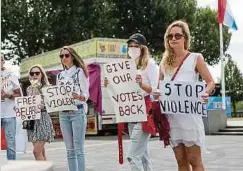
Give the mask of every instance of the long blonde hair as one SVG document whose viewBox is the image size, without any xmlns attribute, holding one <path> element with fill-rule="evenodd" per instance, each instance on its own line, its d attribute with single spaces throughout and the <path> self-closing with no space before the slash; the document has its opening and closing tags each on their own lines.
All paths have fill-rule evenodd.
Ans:
<svg viewBox="0 0 243 171">
<path fill-rule="evenodd" d="M 83 68 L 81 69 L 83 70 L 86 77 L 88 77 L 88 73 L 87 68 L 83 60 L 82 59 L 76 52 L 72 47 L 68 46 L 63 46 L 65 47 L 61 48 L 60 53 L 60 55 L 63 50 L 67 50 L 71 55 L 73 58 L 73 64 L 77 67 Z M 65 68 L 65 67 L 63 63 L 62 63 L 64 70 Z"/>
<path fill-rule="evenodd" d="M 144 45 L 140 45 L 141 49 L 141 54 L 139 58 L 135 59 L 135 62 L 138 70 L 139 69 L 144 70 L 148 64 L 149 60 L 149 55 L 150 57 L 148 47 Z M 126 60 L 127 59 L 131 59 L 131 58 L 128 54 L 127 52 Z"/>
<path fill-rule="evenodd" d="M 50 85 L 50 84 L 48 80 L 48 78 L 44 69 L 41 65 L 37 64 L 38 65 L 34 65 L 31 67 L 30 68 L 28 72 L 29 78 L 29 82 L 31 80 L 30 73 L 33 68 L 38 68 L 40 70 L 41 74 L 41 84 L 44 85 Z"/>
<path fill-rule="evenodd" d="M 165 72 L 171 72 L 173 69 L 173 67 L 172 67 L 175 62 L 176 57 L 174 52 L 173 48 L 170 47 L 169 42 L 168 36 L 170 33 L 172 28 L 175 27 L 179 27 L 181 28 L 184 35 L 185 40 L 184 47 L 185 50 L 188 50 L 190 46 L 190 41 L 191 37 L 190 36 L 190 32 L 189 27 L 187 23 L 181 20 L 177 20 L 179 21 L 175 21 L 168 26 L 164 36 L 164 43 L 165 51 L 163 54 L 162 61 L 161 59 L 160 67 L 162 67 Z"/>
</svg>

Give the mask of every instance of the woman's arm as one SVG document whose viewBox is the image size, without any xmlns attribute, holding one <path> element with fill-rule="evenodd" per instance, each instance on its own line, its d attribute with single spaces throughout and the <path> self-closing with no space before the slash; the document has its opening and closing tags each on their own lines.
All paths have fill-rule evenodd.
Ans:
<svg viewBox="0 0 243 171">
<path fill-rule="evenodd" d="M 137 81 L 139 82 L 139 86 L 146 92 L 150 94 L 152 92 L 157 89 L 158 83 L 159 73 L 159 69 L 158 65 L 154 62 L 152 63 L 150 63 L 147 69 L 148 71 L 147 70 L 148 76 L 147 74 L 150 84 L 151 85 L 148 85 L 142 82 L 142 79 L 141 81 Z"/>
<path fill-rule="evenodd" d="M 89 97 L 89 78 L 87 78 L 82 70 L 81 70 L 78 75 L 79 79 L 80 89 L 81 89 L 81 93 L 78 98 L 79 100 L 83 101 L 87 101 Z"/>
<path fill-rule="evenodd" d="M 213 91 L 215 87 L 215 83 L 212 77 L 211 73 L 210 73 L 206 63 L 203 58 L 202 56 L 198 56 L 197 58 L 196 69 L 201 76 L 202 76 L 203 80 L 205 80 L 206 84 L 207 84 L 206 91 L 205 93 L 209 94 Z"/>
<path fill-rule="evenodd" d="M 161 66 L 159 68 L 159 78 L 157 88 L 157 90 L 153 92 L 153 98 L 156 100 L 158 100 L 160 95 L 160 92 L 158 91 L 160 87 L 159 88 L 160 84 L 160 81 L 164 80 L 164 76 Z"/>
</svg>

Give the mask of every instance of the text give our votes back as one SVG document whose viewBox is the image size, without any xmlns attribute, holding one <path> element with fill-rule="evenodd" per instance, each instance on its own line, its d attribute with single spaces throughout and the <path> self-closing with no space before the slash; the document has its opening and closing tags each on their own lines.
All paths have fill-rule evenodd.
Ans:
<svg viewBox="0 0 243 171">
<path fill-rule="evenodd" d="M 205 91 L 205 84 L 201 82 L 189 82 L 169 81 L 161 81 L 160 84 L 160 93 L 161 91 L 160 101 L 162 112 L 166 114 L 194 114 L 203 116 L 207 116 L 206 106 L 207 105 L 203 103 L 202 95 Z"/>
<path fill-rule="evenodd" d="M 134 60 L 118 60 L 120 61 L 111 62 L 104 65 L 105 76 L 107 77 L 109 83 L 107 88 L 108 88 L 109 95 L 113 103 L 114 109 L 116 116 L 116 123 L 125 122 L 137 122 L 146 121 L 147 119 L 145 102 L 144 99 L 143 94 L 135 80 L 137 72 L 136 64 Z"/>
<path fill-rule="evenodd" d="M 136 69 L 135 72 L 130 72 L 132 68 L 135 68 L 135 62 L 131 62 L 131 60 L 119 60 L 121 61 L 106 64 L 105 66 L 105 70 L 106 76 L 109 82 L 109 84 L 114 85 L 123 85 L 124 82 L 126 84 L 133 81 L 134 79 L 135 81 L 136 73 Z"/>
<path fill-rule="evenodd" d="M 47 111 L 48 112 L 54 112 L 68 110 L 77 110 L 77 106 L 75 105 L 75 101 L 72 95 L 73 90 L 73 86 L 67 85 L 59 85 L 55 86 L 50 86 L 42 88 L 42 91 L 45 98 L 44 99 Z"/>
</svg>

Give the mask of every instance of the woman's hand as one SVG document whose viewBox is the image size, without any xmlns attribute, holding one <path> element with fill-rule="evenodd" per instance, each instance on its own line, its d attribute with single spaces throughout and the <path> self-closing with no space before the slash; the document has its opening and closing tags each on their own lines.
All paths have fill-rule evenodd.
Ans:
<svg viewBox="0 0 243 171">
<path fill-rule="evenodd" d="M 209 94 L 207 93 L 205 93 L 201 95 L 202 98 L 204 103 L 206 104 L 207 102 L 208 104 Z"/>
<path fill-rule="evenodd" d="M 142 82 L 142 77 L 139 73 L 138 75 L 136 75 L 135 81 L 136 79 L 136 83 L 138 83 L 141 88 Z"/>
<path fill-rule="evenodd" d="M 159 100 L 159 96 L 161 96 L 161 94 L 159 90 L 160 89 L 157 89 L 152 92 L 154 99 L 155 100 Z"/>
<path fill-rule="evenodd" d="M 105 77 L 104 82 L 104 88 L 105 86 L 106 88 L 109 83 L 107 77 Z"/>
<path fill-rule="evenodd" d="M 1 93 L 1 99 L 5 100 L 3 99 L 7 98 L 11 99 L 12 96 L 11 95 L 6 93 L 2 90 Z"/>
<path fill-rule="evenodd" d="M 78 95 L 78 94 L 73 92 L 72 94 L 74 99 L 80 100 L 81 101 L 85 101 L 85 96 L 83 95 Z"/>
</svg>

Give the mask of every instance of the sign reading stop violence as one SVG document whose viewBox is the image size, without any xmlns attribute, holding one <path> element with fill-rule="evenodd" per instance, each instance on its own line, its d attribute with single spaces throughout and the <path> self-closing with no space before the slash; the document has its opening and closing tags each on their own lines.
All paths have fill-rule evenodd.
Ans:
<svg viewBox="0 0 243 171">
<path fill-rule="evenodd" d="M 74 97 L 73 99 L 72 93 L 73 87 L 68 85 L 58 85 L 56 86 L 50 86 L 42 88 L 42 92 L 44 96 L 44 100 L 46 108 L 48 113 L 51 112 L 55 112 L 69 110 L 77 110 L 77 106 L 75 104 Z"/>
<path fill-rule="evenodd" d="M 133 60 L 120 60 L 116 62 L 112 62 L 104 65 L 105 75 L 107 78 L 109 83 L 108 86 L 108 91 L 112 101 L 114 105 L 116 116 L 116 121 L 117 123 L 124 122 L 136 122 L 145 121 L 147 120 L 146 109 L 144 98 L 139 86 L 138 85 L 135 80 L 137 71 L 135 63 Z"/>
<path fill-rule="evenodd" d="M 188 82 L 168 81 L 161 81 L 160 84 L 160 93 L 161 91 L 160 101 L 162 112 L 166 114 L 182 114 L 187 115 L 191 114 L 196 115 L 207 116 L 206 104 L 203 103 L 203 100 L 201 96 L 205 91 L 205 84 L 201 82 Z"/>
</svg>

